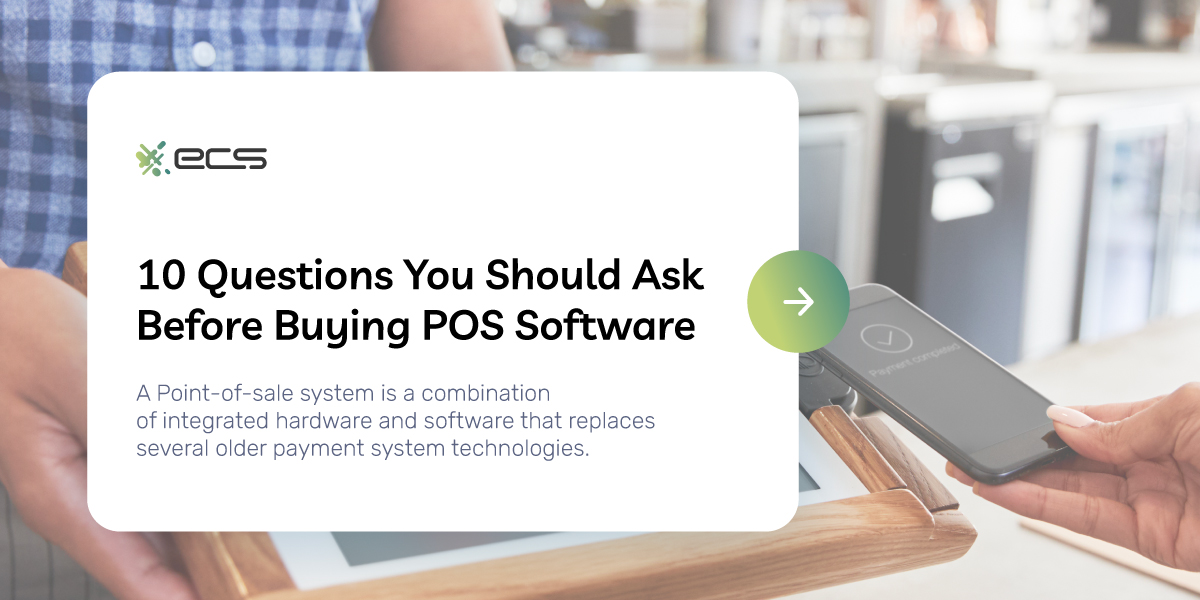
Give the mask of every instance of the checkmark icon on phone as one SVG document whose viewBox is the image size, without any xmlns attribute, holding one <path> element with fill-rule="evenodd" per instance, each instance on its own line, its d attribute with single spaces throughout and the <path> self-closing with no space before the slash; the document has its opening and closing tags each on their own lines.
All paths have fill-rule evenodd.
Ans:
<svg viewBox="0 0 1200 600">
<path fill-rule="evenodd" d="M 913 339 L 906 331 L 893 325 L 885 324 L 874 324 L 864 327 L 860 334 L 861 341 L 869 347 L 884 353 L 895 354 L 907 351 L 913 346 Z"/>
</svg>

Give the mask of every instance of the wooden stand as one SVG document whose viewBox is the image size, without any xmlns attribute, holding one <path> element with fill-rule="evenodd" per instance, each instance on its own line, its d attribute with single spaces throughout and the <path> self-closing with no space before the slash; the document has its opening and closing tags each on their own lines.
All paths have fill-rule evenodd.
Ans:
<svg viewBox="0 0 1200 600">
<path fill-rule="evenodd" d="M 553 597 L 578 599 L 649 598 L 772 598 L 955 560 L 969 549 L 977 535 L 951 495 L 878 419 L 853 420 L 838 407 L 823 407 L 810 420 L 871 493 L 863 496 L 802 507 L 786 527 L 770 533 L 659 533 L 302 592 L 296 590 L 266 533 L 177 533 L 173 536 L 204 600 L 448 599 L 461 600 L 510 600 Z"/>
<path fill-rule="evenodd" d="M 809 421 L 871 493 L 864 496 L 800 507 L 789 525 L 769 533 L 653 533 L 639 536 L 308 591 L 297 591 L 267 533 L 239 532 L 172 534 L 194 583 L 204 600 L 381 600 L 385 599 L 510 600 L 555 597 L 578 599 L 655 598 L 663 599 L 772 598 L 951 561 L 967 553 L 977 534 L 958 509 L 958 502 L 877 418 L 851 419 L 839 406 L 817 409 Z M 86 295 L 86 243 L 73 245 L 64 266 L 64 279 Z"/>
<path fill-rule="evenodd" d="M 87 241 L 74 243 L 68 249 L 64 262 L 62 276 L 63 280 L 86 296 L 87 292 Z"/>
</svg>

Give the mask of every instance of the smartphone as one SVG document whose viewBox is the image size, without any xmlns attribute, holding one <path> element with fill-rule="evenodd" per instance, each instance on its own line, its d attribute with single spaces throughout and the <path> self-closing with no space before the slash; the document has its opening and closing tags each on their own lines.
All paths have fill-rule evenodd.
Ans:
<svg viewBox="0 0 1200 600">
<path fill-rule="evenodd" d="M 1052 403 L 980 351 L 889 288 L 874 283 L 850 289 L 850 312 L 843 330 L 831 343 L 811 354 L 837 376 L 977 481 L 993 485 L 1003 483 L 1030 471 L 1074 454 L 1058 437 L 1045 411 Z"/>
<path fill-rule="evenodd" d="M 806 418 L 810 418 L 817 409 L 827 406 L 839 406 L 848 414 L 853 414 L 857 400 L 857 394 L 853 388 L 834 375 L 815 358 L 806 353 L 799 353 L 799 408 Z"/>
</svg>

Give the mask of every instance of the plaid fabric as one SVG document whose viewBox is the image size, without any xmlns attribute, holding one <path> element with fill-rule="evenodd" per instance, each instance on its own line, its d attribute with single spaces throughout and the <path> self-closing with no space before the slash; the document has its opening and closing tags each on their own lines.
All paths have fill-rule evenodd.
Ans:
<svg viewBox="0 0 1200 600">
<path fill-rule="evenodd" d="M 367 64 L 366 42 L 377 0 L 0 0 L 0 259 L 11 266 L 31 267 L 59 274 L 68 245 L 87 238 L 86 139 L 86 102 L 91 86 L 100 77 L 112 71 L 185 70 L 366 70 Z M 193 62 L 193 45 L 208 41 L 216 50 L 216 61 L 208 68 Z"/>
</svg>

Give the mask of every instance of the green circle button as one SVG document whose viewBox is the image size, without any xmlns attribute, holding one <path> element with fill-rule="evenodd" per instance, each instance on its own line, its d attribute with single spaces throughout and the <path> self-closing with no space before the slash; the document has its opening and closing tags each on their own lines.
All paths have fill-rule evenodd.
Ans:
<svg viewBox="0 0 1200 600">
<path fill-rule="evenodd" d="M 756 330 L 763 339 L 775 347 L 788 352 L 804 353 L 821 348 L 836 337 L 846 322 L 849 308 L 848 286 L 842 274 L 834 264 L 819 254 L 798 250 L 781 253 L 770 259 L 760 267 L 751 281 L 747 301 L 749 316 Z"/>
</svg>

